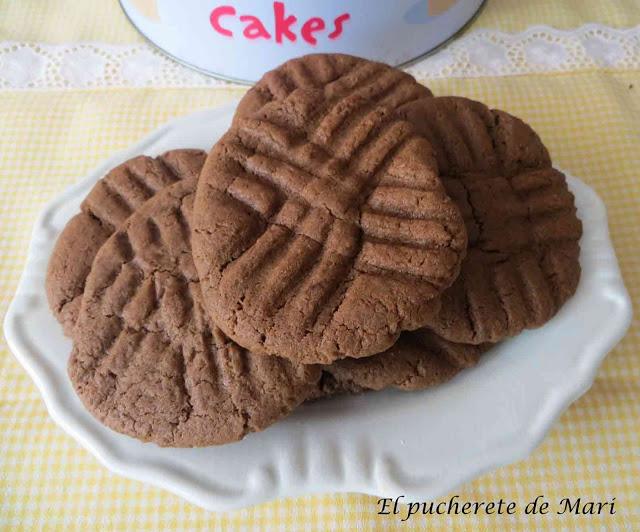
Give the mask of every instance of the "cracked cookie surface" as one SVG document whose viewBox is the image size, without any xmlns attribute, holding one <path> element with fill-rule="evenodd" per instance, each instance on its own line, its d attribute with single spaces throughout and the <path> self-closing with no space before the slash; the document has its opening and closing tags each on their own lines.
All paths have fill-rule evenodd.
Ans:
<svg viewBox="0 0 640 532">
<path fill-rule="evenodd" d="M 482 354 L 491 348 L 493 344 L 472 345 L 449 342 L 427 330 L 403 333 L 392 347 L 384 352 L 369 357 L 358 359 L 349 358 L 340 360 L 323 367 L 323 375 L 319 387 L 320 397 L 329 396 L 341 393 L 358 393 L 370 390 L 379 390 L 391 387 L 407 391 L 422 389 L 444 383 L 463 370 L 475 366 Z"/>
<path fill-rule="evenodd" d="M 131 159 L 114 168 L 95 184 L 81 205 L 81 211 L 68 222 L 57 240 L 48 265 L 46 281 L 46 292 L 50 308 L 63 327 L 65 334 L 71 336 L 78 314 L 86 280 L 94 258 L 100 248 L 113 232 L 118 229 L 133 211 L 160 190 L 182 179 L 198 176 L 207 155 L 202 150 L 178 149 L 169 151 L 156 158 L 141 155 Z"/>
<path fill-rule="evenodd" d="M 248 433 L 261 430 L 285 416 L 316 389 L 321 370 L 313 366 L 295 366 L 285 359 L 255 355 L 241 348 L 210 323 L 203 310 L 199 279 L 192 261 L 190 242 L 192 209 L 196 180 L 189 178 L 169 186 L 145 203 L 108 239 L 97 254 L 87 281 L 74 337 L 75 344 L 69 363 L 69 374 L 76 391 L 89 411 L 107 426 L 119 432 L 164 446 L 203 446 L 240 440 Z"/>
<path fill-rule="evenodd" d="M 389 348 L 403 330 L 420 328 L 434 311 L 434 300 L 457 276 L 466 248 L 466 234 L 462 217 L 440 182 L 429 143 L 416 133 L 408 122 L 398 119 L 390 108 L 374 105 L 360 95 L 332 99 L 330 84 L 326 90 L 295 90 L 282 101 L 269 102 L 249 118 L 240 118 L 210 153 L 199 180 L 194 216 L 193 253 L 202 283 L 205 306 L 216 323 L 233 340 L 257 353 L 280 355 L 302 363 L 329 362 L 340 358 L 369 356 Z"/>
<path fill-rule="evenodd" d="M 366 98 L 373 103 L 381 104 L 393 109 L 417 99 L 431 96 L 431 91 L 419 83 L 409 74 L 386 64 L 344 54 L 310 54 L 287 61 L 273 70 L 266 73 L 242 98 L 238 106 L 234 120 L 249 116 L 269 102 L 283 100 L 296 89 L 314 89 L 328 87 L 329 95 L 334 98 L 350 96 L 358 96 Z"/>
<path fill-rule="evenodd" d="M 427 328 L 403 334 L 393 347 L 383 353 L 362 359 L 345 359 L 325 366 L 319 392 L 321 396 L 394 387 L 407 390 L 427 387 L 447 381 L 464 368 L 472 366 L 496 342 L 523 329 L 543 325 L 575 291 L 580 275 L 578 243 L 582 227 L 576 215 L 574 202 L 563 175 L 552 168 L 548 152 L 535 132 L 522 121 L 504 112 L 488 109 L 484 104 L 457 97 L 438 97 L 419 101 L 399 109 L 398 114 L 413 122 L 417 130 L 432 142 L 446 189 L 463 214 L 468 233 L 469 249 L 459 277 L 441 297 L 440 310 Z"/>
<path fill-rule="evenodd" d="M 441 297 L 441 309 L 426 325 L 437 334 L 450 341 L 477 344 L 499 341 L 527 329 L 540 326 L 547 322 L 576 290 L 580 276 L 579 248 L 582 226 L 564 175 L 553 167 L 548 153 L 537 134 L 525 123 L 503 111 L 493 110 L 478 102 L 458 97 L 424 98 L 400 108 L 398 114 L 410 121 L 433 145 L 445 187 L 464 215 L 469 241 L 468 252 L 457 280 Z"/>
</svg>

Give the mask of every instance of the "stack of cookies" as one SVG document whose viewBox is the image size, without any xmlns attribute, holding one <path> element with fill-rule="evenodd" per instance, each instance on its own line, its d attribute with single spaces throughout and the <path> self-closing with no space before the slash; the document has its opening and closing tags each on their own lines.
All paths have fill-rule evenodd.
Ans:
<svg viewBox="0 0 640 532">
<path fill-rule="evenodd" d="M 546 148 L 532 129 L 516 117 L 461 97 L 437 97 L 407 74 L 386 65 L 344 55 L 318 54 L 293 60 L 266 74 L 243 98 L 230 129 L 210 151 L 174 150 L 156 158 L 139 156 L 115 168 L 97 183 L 59 238 L 49 264 L 47 292 L 51 308 L 74 343 L 68 372 L 77 393 L 93 416 L 116 431 L 164 446 L 204 446 L 235 441 L 269 426 L 307 400 L 392 387 L 413 390 L 439 384 L 474 364 L 496 342 L 547 322 L 576 290 L 580 274 L 579 241 L 582 230 L 564 175 L 553 168 Z"/>
</svg>

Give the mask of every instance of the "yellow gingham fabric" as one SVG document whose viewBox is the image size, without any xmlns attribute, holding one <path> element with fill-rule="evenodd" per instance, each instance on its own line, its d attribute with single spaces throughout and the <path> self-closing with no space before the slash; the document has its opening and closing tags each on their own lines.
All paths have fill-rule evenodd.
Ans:
<svg viewBox="0 0 640 532">
<path fill-rule="evenodd" d="M 640 324 L 634 320 L 631 331 L 605 361 L 591 390 L 563 415 L 539 448 L 526 460 L 482 476 L 454 491 L 464 500 L 514 499 L 520 507 L 541 493 L 551 502 L 566 497 L 599 500 L 616 499 L 616 515 L 595 516 L 550 515 L 542 516 L 415 517 L 402 525 L 395 516 L 376 516 L 376 498 L 359 495 L 323 495 L 281 500 L 226 514 L 208 513 L 162 490 L 113 475 L 52 422 L 33 383 L 2 341 L 0 345 L 0 529 L 109 529 L 316 530 L 443 529 L 582 530 L 591 528 L 611 530 L 640 530 Z M 33 221 L 45 203 L 117 150 L 125 148 L 167 120 L 203 108 L 215 106 L 241 95 L 242 89 L 155 89 L 40 91 L 0 91 L 0 312 L 4 315 L 22 271 Z M 429 83 L 436 94 L 457 94 L 476 98 L 525 118 L 538 131 L 551 150 L 556 163 L 596 188 L 608 207 L 610 227 L 624 277 L 635 304 L 640 295 L 640 73 L 591 71 L 548 75 L 448 80 Z M 115 2 L 27 1 L 0 1 L 0 39 L 133 41 L 137 38 L 119 18 Z M 567 26 L 589 21 L 623 25 L 635 24 L 640 19 L 636 2 L 573 2 L 491 0 L 481 22 L 508 29 L 542 21 L 532 15 L 533 5 L 540 5 L 540 16 Z M 53 12 L 67 5 L 70 19 Z"/>
</svg>

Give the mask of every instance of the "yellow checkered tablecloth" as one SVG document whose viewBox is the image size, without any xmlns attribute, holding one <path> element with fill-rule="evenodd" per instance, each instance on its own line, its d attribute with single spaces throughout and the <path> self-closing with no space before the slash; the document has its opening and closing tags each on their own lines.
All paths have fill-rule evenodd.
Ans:
<svg viewBox="0 0 640 532">
<path fill-rule="evenodd" d="M 67 529 L 142 529 L 209 528 L 221 530 L 273 529 L 296 530 L 360 530 L 401 528 L 397 517 L 376 515 L 376 498 L 359 495 L 324 495 L 281 500 L 226 514 L 211 514 L 159 489 L 112 475 L 51 421 L 36 388 L 2 341 L 0 348 L 0 529 L 62 528 Z M 32 223 L 44 204 L 115 151 L 127 147 L 166 120 L 203 108 L 216 106 L 242 94 L 242 89 L 219 88 L 215 89 L 110 89 L 0 92 L 0 309 L 4 315 L 24 264 Z M 601 501 L 616 497 L 616 514 L 596 516 L 550 515 L 543 516 L 413 517 L 402 529 L 581 529 L 640 530 L 640 324 L 635 320 L 627 337 L 606 359 L 591 390 L 565 413 L 539 448 L 526 460 L 484 475 L 454 491 L 466 500 L 514 499 L 522 506 L 541 493 L 552 502 L 568 496 Z M 582 71 L 569 73 L 490 78 L 440 80 L 429 83 L 435 93 L 465 95 L 511 111 L 531 123 L 550 148 L 556 163 L 596 188 L 608 207 L 611 231 L 625 281 L 635 304 L 640 300 L 640 76 L 636 71 Z M 0 40 L 135 42 L 139 38 L 121 17 L 115 1 L 103 2 L 0 0 Z M 493 0 L 488 4 L 477 25 L 517 31 L 537 22 L 572 28 L 590 20 L 619 27 L 640 23 L 640 5 L 633 0 L 615 2 L 532 0 Z"/>
</svg>

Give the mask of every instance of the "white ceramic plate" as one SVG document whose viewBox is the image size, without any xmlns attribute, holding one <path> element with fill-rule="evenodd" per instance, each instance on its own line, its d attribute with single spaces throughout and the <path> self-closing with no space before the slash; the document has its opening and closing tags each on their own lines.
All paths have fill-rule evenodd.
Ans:
<svg viewBox="0 0 640 532">
<path fill-rule="evenodd" d="M 66 366 L 71 344 L 48 309 L 44 288 L 46 266 L 55 240 L 92 185 L 112 167 L 139 153 L 154 155 L 171 148 L 194 147 L 208 149 L 230 124 L 234 106 L 197 113 L 172 121 L 136 145 L 105 162 L 81 182 L 50 203 L 36 222 L 25 271 L 5 320 L 5 333 L 11 349 L 38 385 L 52 418 L 111 470 L 122 475 L 160 486 L 210 510 L 228 510 L 276 498 L 319 492 L 359 492 L 388 497 L 404 494 L 411 500 L 434 499 L 484 471 L 525 457 L 540 441 L 561 412 L 590 387 L 601 360 L 623 336 L 631 320 L 631 307 L 610 241 L 604 205 L 593 190 L 576 178 L 568 177 L 584 226 L 581 259 L 583 274 L 576 294 L 549 324 L 501 344 L 484 357 L 479 366 L 434 389 L 410 393 L 388 391 L 335 399 L 302 406 L 293 415 L 264 431 L 230 445 L 197 449 L 162 449 L 113 432 L 95 421 L 84 409 L 67 379 Z"/>
</svg>

